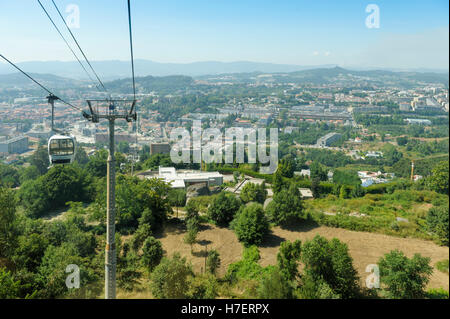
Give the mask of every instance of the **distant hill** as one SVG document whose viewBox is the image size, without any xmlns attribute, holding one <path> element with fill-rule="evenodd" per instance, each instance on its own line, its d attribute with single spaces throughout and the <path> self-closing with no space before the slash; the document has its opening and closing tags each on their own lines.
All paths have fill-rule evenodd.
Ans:
<svg viewBox="0 0 450 319">
<path fill-rule="evenodd" d="M 340 67 L 335 67 L 333 68 L 323 68 L 307 70 L 289 73 L 287 76 L 295 82 L 299 80 L 302 82 L 307 82 L 326 83 L 339 76 L 367 77 L 379 81 L 383 79 L 401 81 L 421 81 L 431 83 L 445 83 L 448 87 L 449 79 L 449 73 L 434 73 L 428 72 L 424 73 L 420 72 L 396 72 L 384 70 L 371 70 L 361 71 L 345 69 Z"/>
<path fill-rule="evenodd" d="M 58 76 L 51 74 L 47 74 L 29 73 L 33 78 L 43 85 L 50 88 L 69 88 L 81 85 L 86 82 Z M 4 74 L 0 74 L 0 88 L 11 88 L 15 87 L 22 88 L 36 87 L 38 86 L 21 73 L 17 72 L 18 73 Z"/>
<path fill-rule="evenodd" d="M 141 90 L 145 92 L 158 91 L 158 92 L 173 91 L 184 89 L 190 86 L 194 83 L 194 79 L 188 76 L 174 75 L 173 76 L 155 77 L 151 76 L 141 77 L 136 77 L 136 87 L 139 92 Z M 120 93 L 131 93 L 132 82 L 130 78 L 125 79 L 115 80 L 110 82 L 106 82 L 105 85 L 109 90 Z"/>
<path fill-rule="evenodd" d="M 156 91 L 164 93 L 187 89 L 193 89 L 196 80 L 205 80 L 209 82 L 229 82 L 237 84 L 254 83 L 293 83 L 302 84 L 311 83 L 315 84 L 344 83 L 348 85 L 357 81 L 371 85 L 382 86 L 387 84 L 396 85 L 400 87 L 409 88 L 421 82 L 449 85 L 449 73 L 396 72 L 384 70 L 369 70 L 363 71 L 346 69 L 339 67 L 328 67 L 288 72 L 263 72 L 223 73 L 204 75 L 194 77 L 186 75 L 152 76 L 139 76 L 139 71 L 136 78 L 137 92 L 147 92 Z M 44 85 L 54 89 L 77 88 L 86 87 L 90 82 L 86 80 L 77 80 L 50 74 L 31 73 L 31 75 Z M 0 88 L 20 88 L 24 89 L 37 88 L 33 82 L 20 73 L 0 74 Z M 131 78 L 129 76 L 110 81 L 103 79 L 107 88 L 118 93 L 129 93 L 132 86 Z"/>
<path fill-rule="evenodd" d="M 397 72 L 385 70 L 352 70 L 335 66 L 337 67 L 319 68 L 290 72 L 264 73 L 260 72 L 211 75 L 204 75 L 196 77 L 196 79 L 217 82 L 246 83 L 264 82 L 277 83 L 291 83 L 304 84 L 308 83 L 319 84 L 327 84 L 341 82 L 349 84 L 358 80 L 359 82 L 364 81 L 371 85 L 381 86 L 388 83 L 398 85 L 401 87 L 411 87 L 414 83 L 421 82 L 444 84 L 448 86 L 449 80 L 449 73 L 417 72 Z"/>
<path fill-rule="evenodd" d="M 135 64 L 136 76 L 146 76 L 150 75 L 155 76 L 180 75 L 195 76 L 210 74 L 233 73 L 241 73 L 262 72 L 266 73 L 299 71 L 318 67 L 320 66 L 304 66 L 284 64 L 261 63 L 244 61 L 234 62 L 218 62 L 214 61 L 187 63 L 160 63 L 148 60 L 136 59 Z M 53 74 L 60 76 L 77 79 L 87 79 L 86 75 L 78 63 L 79 62 L 43 61 L 34 61 L 30 62 L 17 63 L 25 72 Z M 131 77 L 131 66 L 129 61 L 92 61 L 91 63 L 96 71 L 103 80 L 113 80 L 123 78 Z M 8 64 L 0 63 L 0 74 L 12 73 L 13 69 Z M 320 67 L 333 67 L 336 65 L 326 65 Z"/>
</svg>

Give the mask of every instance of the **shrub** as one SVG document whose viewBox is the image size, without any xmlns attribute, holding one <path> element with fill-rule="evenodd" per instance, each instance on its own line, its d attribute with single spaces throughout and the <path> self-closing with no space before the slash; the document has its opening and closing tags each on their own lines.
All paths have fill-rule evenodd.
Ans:
<svg viewBox="0 0 450 319">
<path fill-rule="evenodd" d="M 232 194 L 226 194 L 222 192 L 216 197 L 208 208 L 208 212 L 209 218 L 214 221 L 217 225 L 226 226 L 233 220 L 234 216 L 239 209 L 241 205 L 240 200 Z"/>
<path fill-rule="evenodd" d="M 195 229 L 192 228 L 188 230 L 188 231 L 183 239 L 183 240 L 186 244 L 190 245 L 191 249 L 191 254 L 193 251 L 193 245 L 196 243 L 197 239 L 198 231 Z"/>
<path fill-rule="evenodd" d="M 217 290 L 218 288 L 218 284 L 215 277 L 211 275 L 200 275 L 194 276 L 189 277 L 188 281 L 189 288 L 187 294 L 187 298 L 192 299 L 212 299 L 216 298 L 218 294 Z"/>
<path fill-rule="evenodd" d="M 449 244 L 449 206 L 442 206 L 440 207 L 434 207 L 429 210 L 426 220 L 428 229 L 436 235 L 441 244 L 445 245 Z"/>
<path fill-rule="evenodd" d="M 270 218 L 275 224 L 285 226 L 289 224 L 297 221 L 305 217 L 303 205 L 300 194 L 296 186 L 293 184 L 287 189 L 283 189 L 277 193 L 274 194 L 273 199 L 267 207 L 267 213 Z"/>
<path fill-rule="evenodd" d="M 153 237 L 149 237 L 144 241 L 143 248 L 143 252 L 142 261 L 145 267 L 146 266 L 150 271 L 150 272 L 159 264 L 163 256 L 163 251 L 162 247 L 161 242 Z"/>
<path fill-rule="evenodd" d="M 145 240 L 152 235 L 152 233 L 151 228 L 149 224 L 143 224 L 138 227 L 131 240 L 131 248 L 136 252 L 140 251 L 139 250 L 142 246 Z"/>
<path fill-rule="evenodd" d="M 12 274 L 4 268 L 0 267 L 0 299 L 12 299 L 19 298 L 20 282 L 15 280 Z"/>
<path fill-rule="evenodd" d="M 186 263 L 186 258 L 181 258 L 180 253 L 175 253 L 172 258 L 163 258 L 161 262 L 154 270 L 151 276 L 151 290 L 154 297 L 164 299 L 180 299 L 187 298 L 189 293 L 189 283 L 188 278 L 193 275 L 193 273 L 191 265 Z"/>
<path fill-rule="evenodd" d="M 215 274 L 217 269 L 220 267 L 221 261 L 219 253 L 215 250 L 211 250 L 208 252 L 207 261 L 207 268 L 210 273 Z"/>
<path fill-rule="evenodd" d="M 436 267 L 438 270 L 447 274 L 449 274 L 449 260 L 447 259 L 439 261 L 436 263 Z"/>
<path fill-rule="evenodd" d="M 317 235 L 313 240 L 305 242 L 302 248 L 302 252 L 301 259 L 305 265 L 305 271 L 306 275 L 311 277 L 311 280 L 318 282 L 322 281 L 330 288 L 333 293 L 343 298 L 355 298 L 358 294 L 359 290 L 357 273 L 352 264 L 353 260 L 349 254 L 347 245 L 334 238 L 329 241 L 323 237 Z"/>
<path fill-rule="evenodd" d="M 246 246 L 255 245 L 259 245 L 269 230 L 269 224 L 265 215 L 262 205 L 255 203 L 250 203 L 239 212 L 236 217 L 233 221 L 232 226 L 237 236 L 239 241 L 243 243 Z"/>
<path fill-rule="evenodd" d="M 396 299 L 412 299 L 423 298 L 425 295 L 425 287 L 432 272 L 432 268 L 429 264 L 430 260 L 429 258 L 423 257 L 419 254 L 415 254 L 413 258 L 410 259 L 405 256 L 403 252 L 395 250 L 381 257 L 378 263 L 380 270 L 380 282 L 386 285 L 385 289 L 389 297 Z"/>
<path fill-rule="evenodd" d="M 294 242 L 285 241 L 281 243 L 277 257 L 277 263 L 281 274 L 289 281 L 296 279 L 298 275 L 298 262 L 300 258 L 301 248 L 301 241 L 297 240 Z"/>
<path fill-rule="evenodd" d="M 267 194 L 264 183 L 260 185 L 255 184 L 251 183 L 246 183 L 242 189 L 240 195 L 240 199 L 245 203 L 252 202 L 256 202 L 262 204 L 265 202 Z"/>
<path fill-rule="evenodd" d="M 265 273 L 259 283 L 257 291 L 258 298 L 263 299 L 289 299 L 293 297 L 292 287 L 289 282 L 284 275 L 283 276 L 278 268 L 274 268 L 272 271 Z"/>
<path fill-rule="evenodd" d="M 226 279 L 232 282 L 242 279 L 252 280 L 256 279 L 257 280 L 261 279 L 263 273 L 270 270 L 270 268 L 264 268 L 258 263 L 260 256 L 257 246 L 251 246 L 244 249 L 242 258 L 240 261 L 230 264 L 227 270 Z"/>
</svg>

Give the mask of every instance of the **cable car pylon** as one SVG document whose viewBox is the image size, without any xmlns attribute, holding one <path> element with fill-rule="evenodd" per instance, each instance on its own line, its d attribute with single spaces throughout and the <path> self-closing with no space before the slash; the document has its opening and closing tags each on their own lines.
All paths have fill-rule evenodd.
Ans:
<svg viewBox="0 0 450 319">
<path fill-rule="evenodd" d="M 115 239 L 115 150 L 115 120 L 119 119 L 123 119 L 128 122 L 135 121 L 137 117 L 135 109 L 136 100 L 118 100 L 106 99 L 104 100 L 87 100 L 90 112 L 90 114 L 84 113 L 85 118 L 94 123 L 99 123 L 100 119 L 107 119 L 109 123 L 109 152 L 107 162 L 107 238 L 105 250 L 105 299 L 116 299 L 116 279 L 117 257 Z M 119 110 L 116 103 L 131 103 L 131 107 L 129 111 L 127 109 Z M 104 104 L 99 107 L 98 104 Z"/>
</svg>

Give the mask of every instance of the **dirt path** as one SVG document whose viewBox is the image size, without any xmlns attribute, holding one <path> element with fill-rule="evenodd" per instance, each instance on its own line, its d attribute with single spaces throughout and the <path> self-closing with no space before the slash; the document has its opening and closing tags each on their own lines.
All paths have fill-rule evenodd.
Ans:
<svg viewBox="0 0 450 319">
<path fill-rule="evenodd" d="M 415 239 L 393 237 L 380 234 L 350 231 L 348 230 L 321 226 L 319 227 L 305 227 L 301 229 L 287 230 L 277 227 L 273 228 L 271 234 L 260 249 L 261 258 L 260 263 L 264 266 L 276 263 L 276 256 L 281 242 L 285 240 L 292 241 L 298 239 L 302 241 L 311 239 L 318 234 L 329 239 L 335 237 L 348 244 L 350 253 L 354 260 L 354 264 L 363 282 L 368 274 L 364 272 L 367 265 L 376 263 L 380 257 L 392 250 L 398 249 L 404 252 L 408 257 L 412 257 L 415 253 L 419 253 L 423 256 L 430 257 L 432 267 L 438 261 L 449 258 L 449 247 L 440 247 L 432 242 Z M 241 259 L 242 253 L 242 246 L 238 241 L 234 233 L 228 229 L 208 225 L 198 235 L 199 244 L 193 246 L 194 255 L 191 254 L 191 248 L 183 242 L 184 231 L 174 226 L 168 227 L 160 239 L 166 252 L 170 255 L 177 251 L 191 261 L 195 271 L 200 271 L 204 266 L 204 258 L 202 252 L 208 244 L 208 250 L 215 249 L 219 252 L 222 262 L 218 272 L 219 276 L 225 274 L 228 265 Z M 449 289 L 449 277 L 435 268 L 428 287 Z"/>
</svg>

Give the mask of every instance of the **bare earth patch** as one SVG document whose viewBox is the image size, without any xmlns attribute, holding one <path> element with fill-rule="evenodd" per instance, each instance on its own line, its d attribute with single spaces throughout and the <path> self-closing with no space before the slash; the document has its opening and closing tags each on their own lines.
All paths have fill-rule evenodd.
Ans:
<svg viewBox="0 0 450 319">
<path fill-rule="evenodd" d="M 418 239 L 401 238 L 372 233 L 351 231 L 343 229 L 321 226 L 317 227 L 305 226 L 305 227 L 287 230 L 276 226 L 260 248 L 261 259 L 259 263 L 263 266 L 275 264 L 280 242 L 287 240 L 292 241 L 298 239 L 303 242 L 311 239 L 318 234 L 328 239 L 337 238 L 348 245 L 355 266 L 363 284 L 368 273 L 365 273 L 366 266 L 370 264 L 376 264 L 380 257 L 394 249 L 398 249 L 404 252 L 408 257 L 412 257 L 415 253 L 419 253 L 423 256 L 432 258 L 430 264 L 434 267 L 437 261 L 449 258 L 449 247 L 440 247 L 432 242 Z M 205 259 L 202 254 L 207 244 L 208 250 L 215 249 L 219 252 L 222 263 L 218 272 L 220 276 L 224 275 L 229 264 L 240 260 L 242 255 L 242 246 L 238 241 L 233 231 L 225 228 L 220 228 L 213 225 L 207 225 L 198 235 L 199 244 L 194 245 L 193 249 L 194 255 L 192 255 L 190 246 L 183 242 L 184 230 L 176 226 L 169 226 L 160 238 L 164 249 L 168 255 L 178 252 L 192 262 L 193 267 L 196 272 L 200 272 L 204 267 Z M 429 285 L 430 288 L 440 288 L 449 289 L 449 276 L 434 268 Z"/>
</svg>

